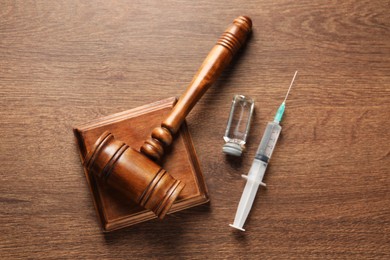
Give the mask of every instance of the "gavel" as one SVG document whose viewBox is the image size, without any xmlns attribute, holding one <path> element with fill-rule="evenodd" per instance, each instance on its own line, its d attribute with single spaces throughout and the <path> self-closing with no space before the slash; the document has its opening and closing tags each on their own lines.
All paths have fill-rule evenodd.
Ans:
<svg viewBox="0 0 390 260">
<path fill-rule="evenodd" d="M 223 70 L 231 61 L 233 57 L 244 44 L 252 28 L 252 22 L 250 18 L 245 16 L 238 16 L 221 36 L 204 61 L 184 93 L 161 124 L 153 130 L 150 136 L 138 151 L 130 147 L 123 142 L 117 139 L 110 133 L 106 131 L 99 137 L 85 158 L 84 165 L 89 173 L 98 178 L 141 206 L 152 211 L 162 220 L 178 196 L 185 186 L 183 182 L 175 179 L 158 164 L 164 154 L 164 149 L 172 143 L 173 137 L 189 112 L 206 91 L 216 80 Z"/>
</svg>

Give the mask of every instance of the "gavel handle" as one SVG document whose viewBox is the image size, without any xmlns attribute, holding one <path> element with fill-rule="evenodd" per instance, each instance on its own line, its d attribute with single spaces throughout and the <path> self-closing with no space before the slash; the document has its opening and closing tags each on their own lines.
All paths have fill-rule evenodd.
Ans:
<svg viewBox="0 0 390 260">
<path fill-rule="evenodd" d="M 160 160 L 164 153 L 164 148 L 172 143 L 172 136 L 177 132 L 185 118 L 194 106 L 211 85 L 215 82 L 224 69 L 231 61 L 233 57 L 244 44 L 248 35 L 251 32 L 252 24 L 250 17 L 238 16 L 222 35 L 216 44 L 206 58 L 191 82 L 170 113 L 160 126 L 153 130 L 150 138 L 146 140 L 140 150 L 144 154 L 154 161 Z"/>
</svg>

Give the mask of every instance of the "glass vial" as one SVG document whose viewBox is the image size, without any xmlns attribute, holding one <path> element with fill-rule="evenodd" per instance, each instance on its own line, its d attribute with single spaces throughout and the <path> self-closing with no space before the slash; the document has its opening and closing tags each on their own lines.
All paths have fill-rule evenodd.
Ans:
<svg viewBox="0 0 390 260">
<path fill-rule="evenodd" d="M 225 143 L 223 147 L 223 152 L 235 156 L 240 156 L 245 148 L 246 141 L 249 131 L 251 119 L 253 113 L 254 107 L 254 102 L 252 98 L 246 97 L 242 95 L 235 95 L 233 98 L 227 126 L 224 137 Z"/>
</svg>

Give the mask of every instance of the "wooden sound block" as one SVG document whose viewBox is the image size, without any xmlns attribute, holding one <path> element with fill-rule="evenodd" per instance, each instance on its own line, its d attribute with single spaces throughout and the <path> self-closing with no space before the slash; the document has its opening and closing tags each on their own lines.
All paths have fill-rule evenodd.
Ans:
<svg viewBox="0 0 390 260">
<path fill-rule="evenodd" d="M 163 119 L 168 115 L 176 101 L 175 97 L 101 118 L 74 128 L 74 131 L 79 149 L 82 162 L 84 162 L 85 155 L 89 152 L 97 139 L 104 131 L 108 130 L 117 138 L 132 147 L 138 150 L 153 129 L 160 124 Z M 208 192 L 204 179 L 186 123 L 184 122 L 176 135 L 172 145 L 168 148 L 161 165 L 166 170 L 175 178 L 185 183 L 185 187 L 173 205 L 168 214 L 182 210 L 205 203 L 209 201 Z M 143 209 L 134 202 L 123 197 L 118 192 L 90 174 L 84 169 L 85 174 L 93 199 L 94 203 L 103 231 L 107 232 L 133 225 L 142 222 L 156 218 L 155 214 L 148 210 Z"/>
</svg>

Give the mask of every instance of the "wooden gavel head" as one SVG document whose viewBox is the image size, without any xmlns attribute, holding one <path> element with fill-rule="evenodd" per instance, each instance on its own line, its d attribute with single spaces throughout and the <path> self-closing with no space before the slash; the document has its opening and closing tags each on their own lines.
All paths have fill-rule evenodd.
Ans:
<svg viewBox="0 0 390 260">
<path fill-rule="evenodd" d="M 145 142 L 138 152 L 124 143 L 115 139 L 111 133 L 106 132 L 101 135 L 85 158 L 84 165 L 90 173 L 104 181 L 143 207 L 152 211 L 162 220 L 184 187 L 184 183 L 175 179 L 154 161 L 160 160 L 164 153 L 164 148 L 172 143 L 173 136 L 178 130 L 186 116 L 204 93 L 216 80 L 223 70 L 230 62 L 235 54 L 242 46 L 251 30 L 252 23 L 249 17 L 237 17 L 220 38 L 203 63 L 185 92 L 180 98 L 170 113 L 160 126 L 154 129 L 151 135 Z"/>
<path fill-rule="evenodd" d="M 84 164 L 90 174 L 93 174 L 111 186 L 115 188 L 127 197 L 131 199 L 141 206 L 152 211 L 162 220 L 185 185 L 181 182 L 175 179 L 160 166 L 121 141 L 115 139 L 113 135 L 106 131 L 99 137 L 91 151 L 86 156 Z"/>
</svg>

